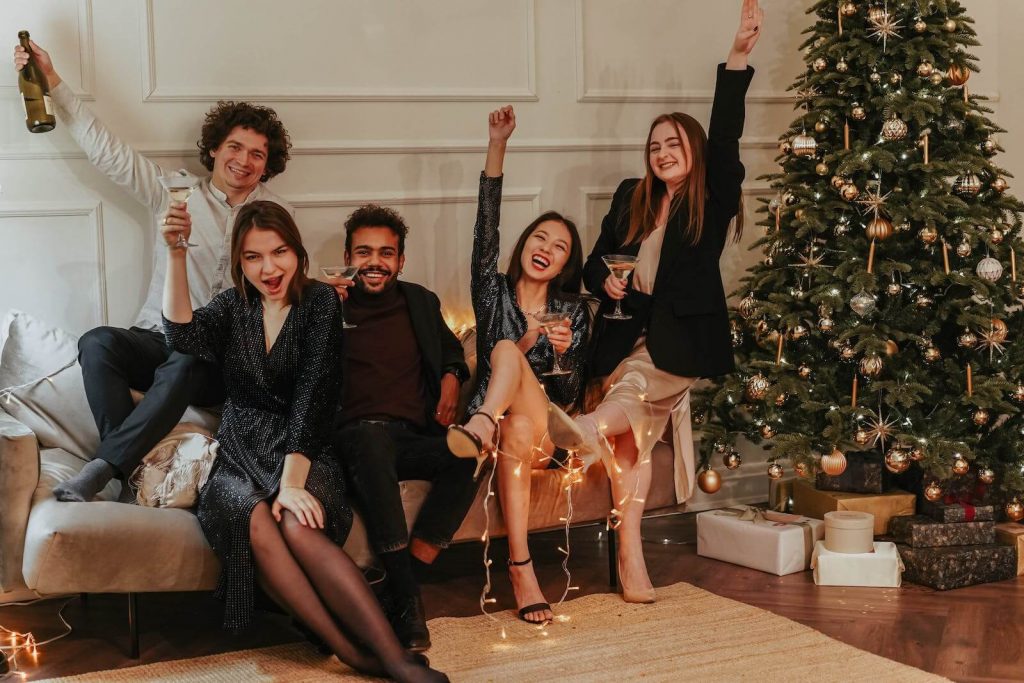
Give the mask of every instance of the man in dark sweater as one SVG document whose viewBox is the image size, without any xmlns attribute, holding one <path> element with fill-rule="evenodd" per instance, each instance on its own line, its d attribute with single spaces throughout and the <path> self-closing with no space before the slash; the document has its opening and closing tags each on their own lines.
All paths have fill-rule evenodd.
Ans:
<svg viewBox="0 0 1024 683">
<path fill-rule="evenodd" d="M 476 496 L 475 461 L 456 458 L 447 449 L 444 429 L 456 419 L 460 385 L 468 376 L 462 346 L 443 319 L 437 295 L 418 285 L 397 280 L 405 261 L 404 248 L 407 226 L 395 210 L 368 204 L 355 211 L 346 222 L 346 263 L 360 267 L 355 281 L 336 279 L 330 281 L 345 301 L 345 319 L 356 327 L 346 330 L 345 384 L 334 439 L 350 484 L 350 493 L 366 524 L 370 544 L 386 571 L 392 621 L 399 639 L 411 650 L 426 650 L 430 644 L 419 587 L 412 571 L 412 557 L 429 564 L 451 541 Z M 415 478 L 433 483 L 409 538 L 400 494 L 399 482 Z"/>
</svg>

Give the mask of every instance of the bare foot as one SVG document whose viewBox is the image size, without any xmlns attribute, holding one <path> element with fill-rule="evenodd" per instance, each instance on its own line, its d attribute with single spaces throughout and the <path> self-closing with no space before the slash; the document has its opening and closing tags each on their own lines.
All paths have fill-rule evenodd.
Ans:
<svg viewBox="0 0 1024 683">
<path fill-rule="evenodd" d="M 547 602 L 541 590 L 531 563 L 526 565 L 518 566 L 512 565 L 508 568 L 518 610 L 528 605 Z M 527 622 L 539 624 L 553 619 L 553 613 L 550 608 L 525 613 L 524 618 Z"/>
</svg>

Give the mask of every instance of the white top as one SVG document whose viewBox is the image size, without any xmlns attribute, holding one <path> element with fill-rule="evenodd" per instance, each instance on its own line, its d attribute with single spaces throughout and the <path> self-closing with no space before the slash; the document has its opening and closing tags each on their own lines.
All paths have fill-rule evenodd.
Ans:
<svg viewBox="0 0 1024 683">
<path fill-rule="evenodd" d="M 169 196 L 158 180 L 162 176 L 172 174 L 138 152 L 111 133 L 78 98 L 63 81 L 50 92 L 58 114 L 92 165 L 116 183 L 131 192 L 137 200 L 149 208 L 153 216 L 151 228 L 155 235 L 151 278 L 146 299 L 133 324 L 139 327 L 156 330 L 162 329 L 162 298 L 167 260 L 167 248 L 158 228 L 168 207 Z M 294 216 L 294 209 L 260 182 L 241 205 L 229 206 L 225 194 L 212 185 L 209 176 L 202 180 L 188 201 L 188 210 L 192 218 L 191 241 L 199 246 L 189 249 L 189 289 L 193 307 L 205 306 L 214 296 L 232 285 L 229 271 L 231 229 L 238 211 L 245 203 L 257 200 L 273 201 L 283 206 Z"/>
</svg>

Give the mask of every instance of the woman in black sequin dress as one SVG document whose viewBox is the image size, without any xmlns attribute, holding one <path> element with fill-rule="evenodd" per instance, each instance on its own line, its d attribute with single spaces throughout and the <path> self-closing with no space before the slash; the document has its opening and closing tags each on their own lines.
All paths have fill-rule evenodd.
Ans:
<svg viewBox="0 0 1024 683">
<path fill-rule="evenodd" d="M 478 457 L 498 446 L 497 472 L 499 499 L 508 531 L 510 573 L 520 618 L 533 624 L 552 619 L 552 612 L 539 587 L 531 562 L 527 539 L 530 499 L 531 469 L 549 467 L 555 449 L 545 435 L 548 399 L 568 408 L 579 400 L 583 357 L 589 324 L 589 310 L 580 297 L 582 249 L 575 224 L 554 211 L 543 214 L 526 227 L 512 252 L 507 273 L 499 273 L 499 225 L 503 159 L 507 141 L 515 127 L 515 114 L 509 105 L 490 114 L 488 150 L 485 169 L 481 175 L 478 215 L 475 227 L 472 270 L 472 300 L 476 318 L 478 383 L 469 405 L 470 418 L 465 425 L 449 429 L 449 448 L 461 457 Z M 552 366 L 557 352 L 561 367 L 571 371 L 566 375 L 545 377 L 546 394 L 539 380 Z M 559 322 L 542 326 L 536 316 L 545 312 L 565 314 Z M 499 443 L 495 444 L 496 420 L 502 416 Z"/>
<path fill-rule="evenodd" d="M 242 207 L 233 226 L 230 267 L 235 287 L 216 296 L 209 305 L 192 312 L 187 283 L 186 251 L 175 247 L 179 232 L 188 237 L 190 219 L 184 209 L 170 211 L 163 229 L 170 250 L 163 306 L 165 333 L 170 347 L 180 352 L 192 354 L 222 366 L 227 396 L 218 434 L 219 453 L 208 481 L 200 493 L 197 513 L 203 530 L 223 565 L 216 593 L 225 600 L 225 628 L 241 628 L 252 620 L 255 582 L 328 645 L 339 659 L 361 671 L 408 681 L 447 680 L 442 674 L 428 669 L 403 650 L 359 570 L 341 547 L 350 529 L 353 515 L 344 498 L 343 477 L 326 438 L 340 397 L 342 340 L 342 320 L 337 295 L 330 286 L 306 278 L 309 260 L 294 222 L 286 210 L 273 202 L 257 201 Z"/>
</svg>

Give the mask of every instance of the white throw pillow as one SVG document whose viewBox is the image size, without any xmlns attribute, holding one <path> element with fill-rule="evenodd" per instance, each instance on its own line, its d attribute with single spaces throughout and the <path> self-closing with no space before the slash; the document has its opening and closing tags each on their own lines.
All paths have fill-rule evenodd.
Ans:
<svg viewBox="0 0 1024 683">
<path fill-rule="evenodd" d="M 17 313 L 16 309 L 10 309 L 4 316 L 2 320 L 0 320 L 0 354 L 1 354 L 7 338 L 10 325 Z"/>
<path fill-rule="evenodd" d="M 59 448 L 86 461 L 91 460 L 99 444 L 99 435 L 87 401 L 81 369 L 76 361 L 69 366 L 49 377 L 0 392 L 0 407 L 34 432 L 42 448 Z"/>
<path fill-rule="evenodd" d="M 12 310 L 13 318 L 10 323 L 0 359 L 0 389 L 19 386 L 55 373 L 76 360 L 78 354 L 77 337 L 21 311 Z"/>
</svg>

